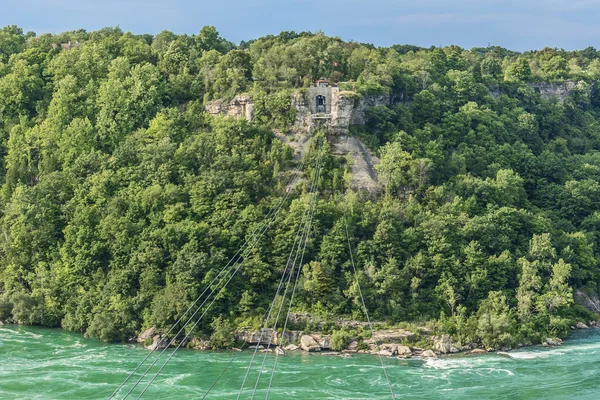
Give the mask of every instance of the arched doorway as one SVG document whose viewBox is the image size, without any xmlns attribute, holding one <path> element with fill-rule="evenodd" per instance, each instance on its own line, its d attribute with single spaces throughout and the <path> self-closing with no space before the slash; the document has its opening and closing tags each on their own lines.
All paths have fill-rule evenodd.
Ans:
<svg viewBox="0 0 600 400">
<path fill-rule="evenodd" d="M 325 96 L 319 95 L 317 96 L 316 97 L 316 112 L 319 113 L 325 113 L 326 111 L 326 100 Z"/>
</svg>

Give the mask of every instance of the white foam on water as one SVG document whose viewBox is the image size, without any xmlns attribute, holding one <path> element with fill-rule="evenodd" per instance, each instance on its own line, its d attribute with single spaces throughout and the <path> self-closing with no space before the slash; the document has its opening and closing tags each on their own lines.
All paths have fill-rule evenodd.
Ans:
<svg viewBox="0 0 600 400">
<path fill-rule="evenodd" d="M 424 363 L 424 367 L 428 368 L 445 370 L 448 369 L 459 369 L 472 368 L 484 364 L 489 364 L 490 360 L 489 358 L 475 357 L 449 357 L 447 358 L 440 358 L 436 359 L 432 358 L 427 358 Z"/>
<path fill-rule="evenodd" d="M 170 386 L 174 386 L 176 383 L 185 378 L 192 376 L 192 374 L 190 373 L 186 373 L 182 374 L 179 374 L 175 376 L 168 378 L 164 379 L 163 382 L 168 385 Z"/>
</svg>

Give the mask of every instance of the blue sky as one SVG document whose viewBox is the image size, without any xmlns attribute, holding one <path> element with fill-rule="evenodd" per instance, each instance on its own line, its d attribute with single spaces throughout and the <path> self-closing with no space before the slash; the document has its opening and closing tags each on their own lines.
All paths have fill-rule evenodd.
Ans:
<svg viewBox="0 0 600 400">
<path fill-rule="evenodd" d="M 28 31 L 57 33 L 80 28 L 92 30 L 107 26 L 119 26 L 124 30 L 136 33 L 157 33 L 165 29 L 178 33 L 197 33 L 203 25 L 215 25 L 223 37 L 235 42 L 277 33 L 283 30 L 322 30 L 328 35 L 385 46 L 397 43 L 426 46 L 455 44 L 467 48 L 477 46 L 498 45 L 516 50 L 538 49 L 546 46 L 577 49 L 589 46 L 600 47 L 600 0 L 374 0 L 326 0 L 321 2 L 312 0 L 202 0 L 6 0 L 0 15 L 0 26 L 16 24 Z"/>
</svg>

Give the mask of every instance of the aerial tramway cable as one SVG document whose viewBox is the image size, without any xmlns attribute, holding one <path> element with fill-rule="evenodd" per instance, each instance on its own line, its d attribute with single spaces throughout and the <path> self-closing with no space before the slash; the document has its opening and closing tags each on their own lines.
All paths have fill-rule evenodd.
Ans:
<svg viewBox="0 0 600 400">
<path fill-rule="evenodd" d="M 307 211 L 309 216 L 304 229 L 300 244 L 296 252 L 294 263 L 295 265 L 298 258 L 300 254 L 300 259 L 297 265 L 296 271 L 296 278 L 294 284 L 286 317 L 285 326 L 286 326 L 294 296 L 300 273 L 302 268 L 306 247 L 312 224 L 312 217 L 313 219 L 318 193 L 318 185 L 321 174 L 321 170 L 322 152 L 321 152 L 317 168 L 313 195 L 311 202 Z M 294 271 L 294 267 L 292 267 L 288 280 L 282 302 L 279 307 L 278 313 L 273 328 L 275 330 L 284 305 L 286 296 Z M 264 366 L 268 353 L 265 352 L 259 373 L 253 391 L 251 399 L 254 399 L 263 371 Z M 268 347 L 271 345 L 272 337 L 269 341 Z M 279 357 L 279 353 L 275 354 L 276 359 Z M 285 331 L 285 327 L 282 333 L 282 338 Z M 274 370 L 276 363 L 276 360 L 275 363 L 273 369 Z M 303 249 L 300 251 L 300 246 Z"/>
<path fill-rule="evenodd" d="M 248 254 L 251 252 L 275 219 L 283 205 L 289 196 L 289 192 L 286 191 L 276 204 L 263 219 L 260 224 L 256 227 L 235 254 L 211 282 L 207 286 L 204 290 L 173 325 L 165 335 L 159 342 L 146 356 L 110 396 L 109 400 L 115 397 L 116 395 L 160 346 L 160 345 L 184 318 L 198 303 L 210 288 L 220 279 L 220 281 L 216 288 L 218 288 L 223 280 L 222 275 L 233 262 L 235 264 L 228 270 L 230 271 Z M 166 350 L 165 347 L 158 357 L 128 392 L 123 399 L 127 398 L 138 385 Z M 299 170 L 289 181 L 286 187 L 294 183 L 299 177 L 301 172 Z M 191 322 L 191 316 L 184 325 L 171 341 L 170 345 L 178 336 L 186 326 Z M 206 302 L 215 289 L 214 287 L 211 292 L 193 315 L 197 313 Z"/>
<path fill-rule="evenodd" d="M 299 278 L 303 265 L 306 247 L 311 230 L 314 213 L 316 206 L 317 194 L 316 190 L 310 210 L 310 214 L 305 232 L 304 242 L 301 254 L 291 295 L 282 332 L 282 338 L 284 336 L 288 321 Z M 269 393 L 272 382 L 273 376 L 277 363 L 279 353 L 276 353 L 274 363 L 269 381 L 269 384 L 267 390 L 266 398 L 268 398 Z M 254 398 L 254 393 L 256 392 L 259 380 L 262 373 L 262 367 L 259 376 L 255 385 L 254 392 L 251 398 Z M 321 174 L 321 170 L 319 167 L 316 180 L 318 185 Z M 279 311 L 283 308 L 283 301 Z M 263 358 L 263 365 L 265 360 Z"/>
<path fill-rule="evenodd" d="M 318 182 L 320 175 L 320 170 L 322 158 L 322 152 L 320 149 L 315 168 L 315 174 L 313 178 L 308 192 L 313 195 L 308 207 L 303 214 L 301 222 L 299 225 L 289 257 L 277 291 L 269 308 L 269 316 L 266 320 L 259 339 L 261 343 L 264 332 L 268 327 L 268 321 L 273 310 L 276 299 L 281 290 L 282 285 L 285 279 L 286 273 L 295 251 L 296 251 L 296 256 L 293 261 L 292 265 L 292 269 L 288 275 L 288 285 L 293 272 L 294 267 L 298 258 L 298 254 L 302 245 L 302 241 L 306 234 L 308 224 L 307 218 L 308 216 L 317 194 Z M 237 399 L 239 399 L 242 394 L 249 374 L 253 365 L 258 349 L 258 345 L 254 351 L 251 360 L 244 377 Z M 285 295 L 280 306 L 280 312 L 285 300 Z M 279 315 L 278 313 L 273 330 L 275 329 Z M 261 367 L 261 373 L 264 366 L 264 357 Z M 272 340 L 272 336 L 269 343 L 269 347 Z M 258 379 L 260 379 L 260 375 L 259 373 Z M 254 392 L 256 389 L 256 384 L 255 386 Z M 286 292 L 288 286 L 286 286 Z"/>
<path fill-rule="evenodd" d="M 363 308 L 372 337 L 374 337 L 374 331 L 364 299 L 360 285 L 359 279 L 356 268 L 349 234 L 348 225 L 345 206 L 343 207 L 344 213 L 343 217 L 349 253 L 352 266 L 356 281 L 357 287 Z M 397 399 L 396 398 L 391 382 L 389 378 L 385 364 L 382 355 L 378 352 L 379 357 L 382 368 L 393 400 Z M 340 196 L 343 196 L 343 187 L 342 185 Z"/>
<path fill-rule="evenodd" d="M 352 264 L 353 271 L 356 281 L 362 305 L 372 337 L 374 337 L 374 332 L 368 312 L 358 277 L 356 266 L 354 260 L 353 252 L 350 239 L 347 220 L 346 209 L 343 207 L 344 213 L 343 218 L 351 264 Z M 385 378 L 387 382 L 392 399 L 396 399 L 383 358 L 381 354 L 378 354 Z M 268 399 L 272 385 L 273 379 L 277 364 L 279 354 L 276 352 L 273 368 L 272 368 L 270 380 L 268 385 L 265 400 Z M 293 298 L 293 294 L 292 294 L 285 323 L 282 332 L 282 336 L 284 335 L 292 304 Z M 340 190 L 340 196 L 343 197 L 343 185 Z M 300 270 L 298 273 L 296 280 L 296 284 L 298 279 Z M 294 284 L 294 292 L 296 287 Z"/>
</svg>

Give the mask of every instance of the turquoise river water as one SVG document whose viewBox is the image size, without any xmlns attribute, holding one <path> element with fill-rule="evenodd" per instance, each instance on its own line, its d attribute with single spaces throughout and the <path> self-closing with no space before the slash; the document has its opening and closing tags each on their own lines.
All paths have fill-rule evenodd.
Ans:
<svg viewBox="0 0 600 400">
<path fill-rule="evenodd" d="M 575 332 L 562 347 L 554 348 L 533 347 L 511 352 L 511 357 L 489 354 L 481 356 L 455 356 L 432 360 L 403 360 L 388 358 L 384 360 L 397 399 L 600 399 L 600 329 Z M 148 352 L 139 346 L 131 344 L 106 344 L 61 330 L 6 325 L 0 327 L 0 399 L 107 399 Z M 378 357 L 353 355 L 349 358 L 316 354 L 297 353 L 279 358 L 269 399 L 387 399 L 391 397 Z M 180 349 L 144 395 L 143 399 L 201 399 L 211 385 L 229 363 L 231 363 L 206 399 L 236 399 L 252 353 L 205 352 Z M 265 398 L 274 357 L 271 353 L 266 360 L 265 371 L 255 394 L 256 399 Z M 251 398 L 262 356 L 249 377 L 241 399 Z M 127 386 L 116 398 L 122 398 L 131 386 Z M 129 398 L 136 398 L 141 390 L 135 390 Z"/>
</svg>

